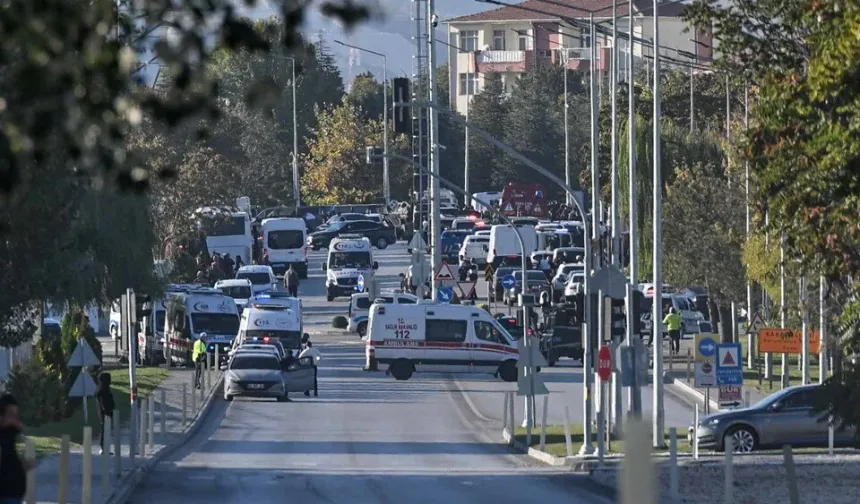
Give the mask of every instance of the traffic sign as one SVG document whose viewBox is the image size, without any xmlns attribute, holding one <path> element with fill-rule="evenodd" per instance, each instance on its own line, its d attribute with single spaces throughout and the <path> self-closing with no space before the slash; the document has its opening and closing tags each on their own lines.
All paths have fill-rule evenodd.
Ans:
<svg viewBox="0 0 860 504">
<path fill-rule="evenodd" d="M 743 384 L 743 373 L 741 355 L 741 347 L 740 343 L 722 343 L 717 345 L 716 365 L 715 367 L 716 381 L 718 386 L 729 385 L 737 385 L 739 386 Z"/>
<path fill-rule="evenodd" d="M 95 395 L 97 387 L 94 381 L 86 371 L 82 368 L 79 373 L 69 392 L 69 397 L 90 397 Z"/>
<path fill-rule="evenodd" d="M 759 351 L 765 353 L 778 353 L 801 354 L 803 346 L 803 335 L 801 329 L 762 328 L 759 333 Z M 810 353 L 820 353 L 820 332 L 817 330 L 811 330 L 809 337 L 809 349 Z"/>
<path fill-rule="evenodd" d="M 504 208 L 504 212 L 512 212 L 515 210 L 509 201 Z"/>
<path fill-rule="evenodd" d="M 609 381 L 612 371 L 612 365 L 611 352 L 609 346 L 603 345 L 600 349 L 598 355 L 598 374 L 602 381 L 605 382 Z"/>
<path fill-rule="evenodd" d="M 695 386 L 699 388 L 705 388 L 712 387 L 716 385 L 714 358 L 717 346 L 714 334 L 702 333 L 696 335 L 694 344 L 695 354 L 694 370 Z"/>
<path fill-rule="evenodd" d="M 475 290 L 476 282 L 467 281 L 465 282 L 458 282 L 456 287 L 460 290 L 461 299 L 469 299 L 473 294 Z"/>
<path fill-rule="evenodd" d="M 357 278 L 356 286 L 356 290 L 360 292 L 363 292 L 365 287 L 365 279 L 363 274 L 359 274 Z"/>
<path fill-rule="evenodd" d="M 548 395 L 550 392 L 539 375 L 533 371 L 527 373 L 527 368 L 519 368 L 518 372 L 517 389 L 517 396 L 544 395 Z"/>
<path fill-rule="evenodd" d="M 416 231 L 413 236 L 412 240 L 408 244 L 407 248 L 413 250 L 419 250 L 423 251 L 428 248 L 420 233 Z"/>
<path fill-rule="evenodd" d="M 514 287 L 516 283 L 513 275 L 507 275 L 502 278 L 501 282 L 504 289 L 510 289 Z"/>
<path fill-rule="evenodd" d="M 721 409 L 733 409 L 743 405 L 742 398 L 742 386 L 727 385 L 719 387 L 718 400 Z"/>
<path fill-rule="evenodd" d="M 67 361 L 67 367 L 89 367 L 102 365 L 100 361 L 85 338 L 79 338 L 78 343 Z M 75 397 L 83 397 L 81 396 L 72 396 Z"/>
<path fill-rule="evenodd" d="M 745 334 L 750 335 L 750 334 L 754 335 L 758 335 L 760 331 L 764 328 L 764 324 L 762 319 L 758 311 L 753 317 L 747 329 Z"/>
<path fill-rule="evenodd" d="M 485 270 L 485 281 L 490 281 L 493 279 L 494 271 L 492 264 L 493 263 L 488 263 Z"/>
<path fill-rule="evenodd" d="M 648 358 L 641 340 L 636 340 L 637 342 L 633 345 L 623 345 L 620 349 L 619 366 L 621 377 L 621 383 L 623 387 L 633 387 L 636 383 L 643 384 L 647 383 L 648 375 Z"/>
<path fill-rule="evenodd" d="M 446 286 L 452 286 L 457 283 L 456 277 L 454 272 L 448 264 L 443 260 L 439 269 L 435 276 L 436 281 L 441 283 Z"/>
<path fill-rule="evenodd" d="M 439 288 L 437 292 L 437 301 L 441 303 L 450 303 L 454 297 L 454 293 L 453 288 L 447 287 Z"/>
<path fill-rule="evenodd" d="M 518 340 L 518 344 L 519 358 L 517 364 L 519 369 L 518 376 L 518 386 L 517 395 L 521 396 L 540 395 L 547 395 L 549 392 L 539 375 L 535 372 L 537 367 L 543 367 L 549 365 L 541 352 L 537 341 L 533 341 L 526 347 L 525 337 Z"/>
</svg>

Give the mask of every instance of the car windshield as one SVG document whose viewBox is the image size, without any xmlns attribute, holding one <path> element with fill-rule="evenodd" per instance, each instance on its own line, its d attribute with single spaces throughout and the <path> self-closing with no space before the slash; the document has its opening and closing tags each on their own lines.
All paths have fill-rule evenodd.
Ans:
<svg viewBox="0 0 860 504">
<path fill-rule="evenodd" d="M 575 272 L 571 274 L 568 278 L 568 283 L 583 283 L 584 281 L 584 274 Z"/>
<path fill-rule="evenodd" d="M 274 356 L 252 355 L 246 355 L 238 354 L 231 360 L 229 369 L 234 370 L 280 370 L 281 368 L 279 360 Z"/>
<path fill-rule="evenodd" d="M 246 279 L 250 280 L 253 285 L 268 285 L 272 279 L 268 273 L 258 272 L 239 272 L 236 276 L 237 279 Z"/>
<path fill-rule="evenodd" d="M 285 249 L 296 249 L 301 248 L 305 245 L 304 234 L 302 230 L 278 230 L 268 232 L 268 240 L 267 244 L 270 249 L 282 250 Z"/>
<path fill-rule="evenodd" d="M 370 268 L 370 253 L 366 252 L 333 252 L 330 256 L 330 262 L 329 269 L 335 269 L 351 268 L 362 269 L 366 269 Z"/>
<path fill-rule="evenodd" d="M 539 271 L 527 271 L 527 278 L 529 283 L 538 282 L 546 282 L 546 278 L 545 274 Z M 522 282 L 522 272 L 520 271 L 513 272 L 516 282 Z"/>
<path fill-rule="evenodd" d="M 156 310 L 154 313 L 154 326 L 155 331 L 160 333 L 164 331 L 166 320 L 166 310 Z"/>
<path fill-rule="evenodd" d="M 332 224 L 325 229 L 325 232 L 336 232 L 343 228 L 346 223 L 341 221 Z"/>
<path fill-rule="evenodd" d="M 192 313 L 191 318 L 193 331 L 198 334 L 204 332 L 210 335 L 237 335 L 239 328 L 239 317 L 235 314 L 211 313 Z"/>
<path fill-rule="evenodd" d="M 297 330 L 293 331 L 289 330 L 249 330 L 245 332 L 246 340 L 255 338 L 261 340 L 267 338 L 279 340 L 284 349 L 296 349 L 301 348 L 301 331 Z"/>
<path fill-rule="evenodd" d="M 233 286 L 223 286 L 219 287 L 223 294 L 227 295 L 234 299 L 248 299 L 252 296 L 251 288 L 246 285 L 237 285 Z"/>
<path fill-rule="evenodd" d="M 582 271 L 582 266 L 572 265 L 566 265 L 561 268 L 561 269 L 559 273 L 562 275 L 567 275 L 572 272 L 575 271 Z"/>
</svg>

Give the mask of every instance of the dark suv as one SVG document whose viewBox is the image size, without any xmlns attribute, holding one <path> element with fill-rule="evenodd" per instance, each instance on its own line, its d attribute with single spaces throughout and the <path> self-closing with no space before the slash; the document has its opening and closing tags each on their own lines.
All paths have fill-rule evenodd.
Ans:
<svg viewBox="0 0 860 504">
<path fill-rule="evenodd" d="M 388 245 L 396 242 L 396 233 L 394 228 L 384 223 L 369 221 L 346 221 L 336 223 L 324 230 L 311 233 L 308 238 L 308 245 L 314 250 L 318 250 L 322 248 L 327 248 L 333 239 L 344 234 L 355 234 L 366 237 L 370 240 L 371 244 L 379 249 L 385 249 Z"/>
</svg>

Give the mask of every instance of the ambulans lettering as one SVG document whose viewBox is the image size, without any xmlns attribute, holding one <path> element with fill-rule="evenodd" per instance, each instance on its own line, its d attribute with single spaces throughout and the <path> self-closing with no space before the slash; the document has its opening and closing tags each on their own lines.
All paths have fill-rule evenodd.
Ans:
<svg viewBox="0 0 860 504">
<path fill-rule="evenodd" d="M 399 318 L 396 323 L 385 324 L 385 331 L 392 331 L 397 339 L 409 339 L 412 332 L 418 329 L 418 324 L 407 323 L 403 318 Z"/>
<path fill-rule="evenodd" d="M 383 346 L 396 347 L 417 347 L 421 346 L 421 343 L 417 341 L 388 340 L 387 340 L 383 340 Z"/>
</svg>

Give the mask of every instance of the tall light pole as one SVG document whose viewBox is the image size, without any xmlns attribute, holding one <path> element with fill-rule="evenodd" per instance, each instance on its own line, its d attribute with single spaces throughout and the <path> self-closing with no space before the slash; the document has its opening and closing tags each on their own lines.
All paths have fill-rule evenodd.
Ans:
<svg viewBox="0 0 860 504">
<path fill-rule="evenodd" d="M 628 0 L 629 36 L 628 49 L 628 187 L 629 227 L 629 281 L 635 289 L 639 282 L 638 273 L 638 203 L 636 165 L 636 135 L 635 130 L 636 122 L 635 99 L 634 46 L 634 15 L 633 0 Z M 628 407 L 637 415 L 641 413 L 641 409 L 634 407 L 634 401 L 637 397 L 635 392 L 631 386 L 628 390 Z M 628 326 L 628 345 L 632 345 L 634 340 L 633 326 L 631 322 Z M 633 297 L 629 302 L 633 303 Z"/>
<path fill-rule="evenodd" d="M 296 65 L 295 58 L 276 55 L 271 56 L 280 59 L 287 60 L 291 62 L 292 75 L 291 79 L 292 99 L 293 139 L 292 167 L 293 171 L 292 177 L 293 179 L 293 195 L 296 207 L 301 206 L 300 193 L 300 182 L 297 158 L 298 152 L 297 106 L 296 103 Z"/>
<path fill-rule="evenodd" d="M 652 442 L 654 447 L 664 447 L 664 409 L 662 331 L 662 289 L 663 283 L 662 260 L 662 184 L 661 161 L 661 105 L 659 16 L 658 7 L 661 0 L 653 0 L 654 73 L 653 94 L 653 252 L 653 282 L 654 288 L 652 322 L 652 333 L 655 343 L 653 347 L 653 383 Z"/>
<path fill-rule="evenodd" d="M 617 114 L 617 76 L 618 72 L 617 27 L 617 3 L 612 0 L 612 36 L 610 88 L 611 98 L 611 215 L 611 239 L 612 243 L 611 258 L 611 264 L 617 267 L 621 264 L 620 255 L 620 236 L 618 211 L 619 211 L 617 144 L 617 131 L 618 127 Z"/>
<path fill-rule="evenodd" d="M 745 161 L 745 204 L 746 208 L 745 217 L 745 230 L 746 238 L 749 239 L 751 224 L 750 201 L 750 166 L 748 161 Z M 753 347 L 755 344 L 755 338 L 750 334 L 747 344 L 747 353 L 748 369 L 754 368 L 754 361 L 755 352 Z M 747 320 L 752 321 L 752 285 L 747 275 L 746 289 L 747 303 Z M 749 89 L 745 83 L 744 92 L 744 128 L 749 129 Z"/>
<path fill-rule="evenodd" d="M 391 202 L 390 185 L 389 157 L 388 154 L 389 150 L 388 131 L 389 126 L 388 115 L 389 102 L 388 100 L 387 57 L 385 54 L 361 47 L 345 43 L 339 40 L 335 40 L 336 43 L 346 47 L 381 57 L 383 61 L 383 121 L 384 125 L 383 132 L 383 148 L 384 152 L 383 165 L 383 192 L 386 205 Z"/>
<path fill-rule="evenodd" d="M 440 237 L 441 233 L 439 200 L 440 196 L 439 172 L 438 119 L 438 111 L 433 107 L 430 111 L 429 137 L 430 149 L 430 166 L 432 177 L 430 184 L 431 242 L 432 252 L 432 266 L 434 270 L 440 266 L 441 260 Z M 427 11 L 426 20 L 427 24 L 428 64 L 428 77 L 429 99 L 430 103 L 435 103 L 437 98 L 436 77 L 436 68 L 435 39 L 434 35 L 437 18 L 435 12 L 435 0 L 427 0 Z M 437 298 L 439 286 L 434 273 L 432 281 L 433 299 Z"/>
</svg>

